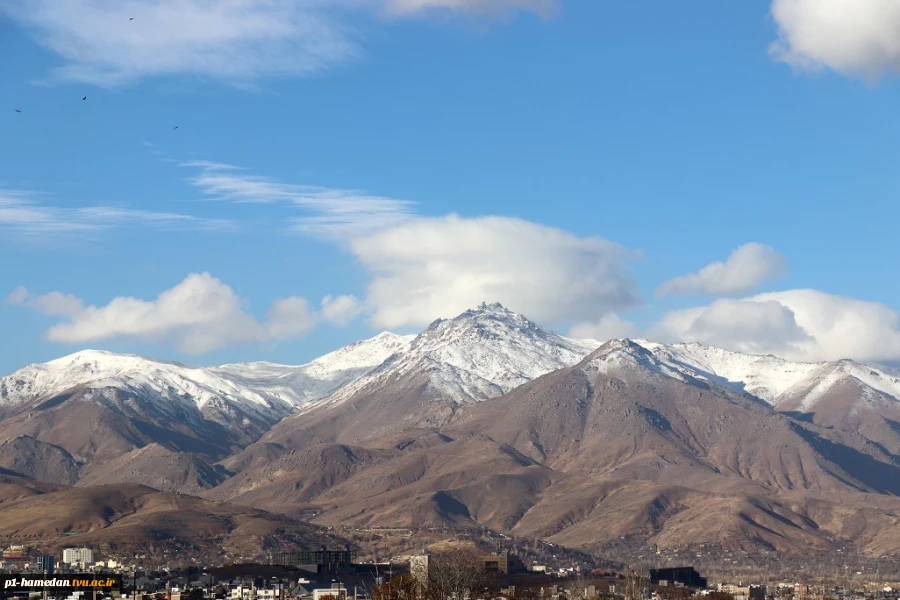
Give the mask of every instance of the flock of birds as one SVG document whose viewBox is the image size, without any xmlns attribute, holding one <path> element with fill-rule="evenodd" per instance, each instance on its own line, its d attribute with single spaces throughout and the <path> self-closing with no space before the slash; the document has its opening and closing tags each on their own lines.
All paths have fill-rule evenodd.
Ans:
<svg viewBox="0 0 900 600">
<path fill-rule="evenodd" d="M 22 113 L 21 109 L 16 108 L 15 111 L 17 113 Z M 86 101 L 87 100 L 87 96 L 82 97 L 82 101 Z M 173 129 L 173 131 L 178 129 L 179 127 L 177 124 Z M 134 19 L 132 16 L 130 19 L 129 17 L 129 21 L 133 21 Z"/>
</svg>

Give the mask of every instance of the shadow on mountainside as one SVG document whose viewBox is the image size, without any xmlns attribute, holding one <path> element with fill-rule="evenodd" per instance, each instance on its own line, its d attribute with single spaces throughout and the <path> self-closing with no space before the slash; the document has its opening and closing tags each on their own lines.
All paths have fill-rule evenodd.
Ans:
<svg viewBox="0 0 900 600">
<path fill-rule="evenodd" d="M 840 467 L 858 481 L 878 493 L 900 496 L 900 466 L 879 461 L 853 448 L 839 444 L 823 438 L 813 432 L 800 427 L 795 427 L 795 431 L 809 443 L 822 457 Z"/>
<path fill-rule="evenodd" d="M 213 460 L 220 459 L 228 455 L 232 449 L 225 442 L 226 436 L 222 433 L 214 438 L 216 442 L 209 442 L 195 438 L 171 429 L 167 429 L 145 421 L 133 420 L 134 427 L 142 434 L 149 437 L 163 446 L 173 451 L 190 452 L 207 455 L 213 458 Z"/>
<path fill-rule="evenodd" d="M 814 420 L 815 414 L 799 411 L 778 411 L 778 412 L 798 421 L 807 423 L 814 424 Z"/>
</svg>

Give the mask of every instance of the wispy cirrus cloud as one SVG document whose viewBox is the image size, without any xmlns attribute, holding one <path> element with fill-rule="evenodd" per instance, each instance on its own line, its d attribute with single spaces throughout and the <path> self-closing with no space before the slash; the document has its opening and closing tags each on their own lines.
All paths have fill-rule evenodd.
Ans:
<svg viewBox="0 0 900 600">
<path fill-rule="evenodd" d="M 439 10 L 447 12 L 468 13 L 472 14 L 496 16 L 507 14 L 515 10 L 526 10 L 534 12 L 546 17 L 550 15 L 557 8 L 557 3 L 553 0 L 386 0 L 385 9 L 388 14 L 394 16 L 406 16 Z"/>
<path fill-rule="evenodd" d="M 189 178 L 189 182 L 211 198 L 226 202 L 271 204 L 284 203 L 294 206 L 310 214 L 290 219 L 289 230 L 326 237 L 346 239 L 406 221 L 414 215 L 414 202 L 373 195 L 357 190 L 336 189 L 280 182 L 270 178 L 254 175 L 239 167 L 210 161 L 186 161 L 179 165 L 199 169 L 198 174 Z"/>
<path fill-rule="evenodd" d="M 336 3 L 316 0 L 231 0 L 223 3 L 206 0 L 9 0 L 0 5 L 0 10 L 25 26 L 40 43 L 63 58 L 67 63 L 51 73 L 51 80 L 84 82 L 104 87 L 128 84 L 147 77 L 178 75 L 200 76 L 244 84 L 266 78 L 305 75 L 356 57 L 359 50 L 351 30 L 330 14 Z"/>
<path fill-rule="evenodd" d="M 40 43 L 67 62 L 51 73 L 50 80 L 83 82 L 105 87 L 129 84 L 148 77 L 173 76 L 198 76 L 250 87 L 265 79 L 303 76 L 359 58 L 363 53 L 360 34 L 350 23 L 359 17 L 385 15 L 390 19 L 440 9 L 456 13 L 501 14 L 517 8 L 545 13 L 553 0 L 234 0 L 215 2 L 208 0 L 6 0 L 0 4 L 0 14 L 5 14 L 26 27 Z"/>
<path fill-rule="evenodd" d="M 7 233 L 22 236 L 38 236 L 47 234 L 66 235 L 94 232 L 125 226 L 151 227 L 157 229 L 170 229 L 187 228 L 205 230 L 220 230 L 232 227 L 231 221 L 215 219 L 206 219 L 189 215 L 106 206 L 66 207 L 48 203 L 45 195 L 17 190 L 0 190 L 0 234 Z"/>
</svg>

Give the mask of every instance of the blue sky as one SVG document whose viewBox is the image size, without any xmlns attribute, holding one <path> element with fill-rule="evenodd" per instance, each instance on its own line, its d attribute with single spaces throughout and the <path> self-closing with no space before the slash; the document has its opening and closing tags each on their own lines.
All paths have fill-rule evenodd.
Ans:
<svg viewBox="0 0 900 600">
<path fill-rule="evenodd" d="M 842 358 L 893 363 L 900 358 L 900 283 L 896 278 L 899 124 L 897 120 L 900 14 L 891 0 L 634 2 L 513 0 L 337 0 L 210 3 L 197 0 L 16 0 L 0 10 L 0 53 L 7 57 L 0 76 L 0 275 L 0 373 L 90 347 L 204 364 L 249 360 L 298 363 L 384 329 L 410 333 L 483 301 L 498 301 L 564 333 L 601 339 L 626 335 L 701 342 L 809 361 Z"/>
</svg>

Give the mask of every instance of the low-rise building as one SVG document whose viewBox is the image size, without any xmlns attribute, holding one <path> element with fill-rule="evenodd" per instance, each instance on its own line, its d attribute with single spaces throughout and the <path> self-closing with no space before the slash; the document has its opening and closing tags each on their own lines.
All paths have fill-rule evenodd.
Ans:
<svg viewBox="0 0 900 600">
<path fill-rule="evenodd" d="M 313 600 L 321 600 L 329 597 L 338 600 L 347 600 L 347 590 L 345 585 L 341 583 L 333 583 L 330 588 L 321 588 L 313 590 Z"/>
</svg>

